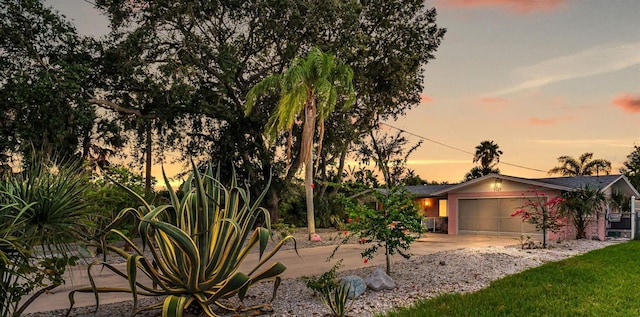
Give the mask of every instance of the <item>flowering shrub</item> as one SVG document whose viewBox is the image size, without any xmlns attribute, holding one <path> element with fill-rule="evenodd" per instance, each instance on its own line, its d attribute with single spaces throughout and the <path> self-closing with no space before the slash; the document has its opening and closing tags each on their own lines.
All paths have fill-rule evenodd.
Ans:
<svg viewBox="0 0 640 317">
<path fill-rule="evenodd" d="M 412 255 L 408 252 L 411 243 L 415 242 L 416 236 L 410 233 L 422 233 L 421 218 L 413 202 L 411 194 L 402 187 L 393 187 L 385 192 L 375 191 L 372 194 L 383 207 L 379 210 L 340 195 L 349 217 L 347 226 L 352 234 L 348 236 L 345 230 L 345 242 L 353 235 L 357 235 L 361 244 L 369 245 L 361 254 L 365 264 L 374 257 L 378 250 L 384 250 L 386 262 L 386 272 L 390 275 L 390 256 L 398 254 L 407 259 Z"/>
<path fill-rule="evenodd" d="M 543 237 L 543 248 L 546 248 L 546 236 L 549 231 L 556 233 L 565 225 L 564 218 L 559 210 L 560 205 L 564 200 L 560 197 L 553 197 L 549 198 L 546 194 L 533 188 L 533 190 L 528 191 L 533 193 L 534 197 L 527 198 L 524 205 L 511 214 L 512 217 L 521 217 L 522 221 L 535 225 L 537 229 L 542 231 Z"/>
</svg>

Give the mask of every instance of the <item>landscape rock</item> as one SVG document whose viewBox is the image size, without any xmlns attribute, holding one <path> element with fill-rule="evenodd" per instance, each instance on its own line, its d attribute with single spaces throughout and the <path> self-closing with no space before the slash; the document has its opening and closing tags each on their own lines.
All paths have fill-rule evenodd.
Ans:
<svg viewBox="0 0 640 317">
<path fill-rule="evenodd" d="M 365 291 L 367 287 L 365 281 L 361 277 L 354 275 L 349 275 L 344 277 L 339 281 L 343 285 L 350 285 L 348 299 L 355 299 L 361 296 Z"/>
<path fill-rule="evenodd" d="M 369 288 L 375 291 L 386 290 L 391 290 L 395 288 L 396 284 L 394 280 L 381 269 L 377 268 L 376 270 L 367 276 L 364 280 L 368 288 Z"/>
</svg>

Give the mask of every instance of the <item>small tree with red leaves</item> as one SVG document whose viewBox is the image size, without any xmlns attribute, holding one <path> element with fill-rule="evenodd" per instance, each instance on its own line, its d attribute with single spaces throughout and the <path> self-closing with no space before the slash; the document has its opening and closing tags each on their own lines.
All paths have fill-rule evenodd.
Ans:
<svg viewBox="0 0 640 317">
<path fill-rule="evenodd" d="M 522 221 L 536 225 L 537 229 L 542 231 L 543 237 L 543 248 L 547 247 L 546 239 L 548 231 L 556 233 L 560 231 L 565 224 L 563 220 L 565 219 L 560 212 L 559 209 L 563 199 L 557 196 L 550 198 L 544 193 L 535 189 L 529 191 L 529 192 L 533 193 L 534 197 L 528 197 L 523 206 L 519 207 L 515 212 L 510 215 L 513 217 L 521 217 Z"/>
</svg>

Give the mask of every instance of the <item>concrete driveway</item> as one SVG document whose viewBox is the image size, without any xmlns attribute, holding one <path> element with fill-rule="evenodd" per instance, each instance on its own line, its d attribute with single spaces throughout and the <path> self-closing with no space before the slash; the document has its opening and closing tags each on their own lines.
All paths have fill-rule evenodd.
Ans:
<svg viewBox="0 0 640 317">
<path fill-rule="evenodd" d="M 335 246 L 323 246 L 298 250 L 299 256 L 292 250 L 284 250 L 277 253 L 272 261 L 280 261 L 288 268 L 281 276 L 285 278 L 294 278 L 304 276 L 319 275 L 331 268 L 337 260 L 343 259 L 342 270 L 385 265 L 384 255 L 382 254 L 365 264 L 360 255 L 365 246 L 357 244 L 340 245 L 340 247 L 331 261 L 327 261 L 328 256 L 334 251 Z M 412 244 L 410 252 L 415 256 L 426 255 L 438 252 L 465 248 L 514 245 L 518 243 L 513 237 L 499 237 L 426 233 L 417 241 Z M 71 290 L 90 285 L 86 267 L 75 267 L 68 273 L 67 284 L 55 289 L 52 293 L 43 295 L 27 308 L 26 313 L 30 313 L 60 309 L 65 309 L 69 307 L 68 295 Z M 128 287 L 128 282 L 108 269 L 101 270 L 99 266 L 92 269 L 97 287 Z M 124 293 L 106 293 L 100 295 L 100 304 L 106 304 L 131 300 L 131 295 Z M 96 305 L 93 294 L 79 294 L 75 295 L 76 307 Z M 258 260 L 257 254 L 250 254 L 239 271 L 247 272 Z M 405 261 L 400 255 L 393 256 L 392 262 Z M 127 265 L 123 263 L 116 266 L 124 271 Z M 139 276 L 139 281 L 148 282 L 147 277 Z"/>
</svg>

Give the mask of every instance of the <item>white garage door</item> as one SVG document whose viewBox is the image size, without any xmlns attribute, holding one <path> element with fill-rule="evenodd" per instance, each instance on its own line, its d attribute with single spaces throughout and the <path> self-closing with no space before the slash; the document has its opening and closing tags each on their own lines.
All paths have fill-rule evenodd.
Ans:
<svg viewBox="0 0 640 317">
<path fill-rule="evenodd" d="M 523 198 L 491 198 L 489 199 L 460 199 L 458 202 L 458 230 L 460 234 L 510 235 L 531 234 L 539 233 L 533 224 L 523 223 L 519 217 L 510 217 L 513 212 L 523 205 Z"/>
</svg>

